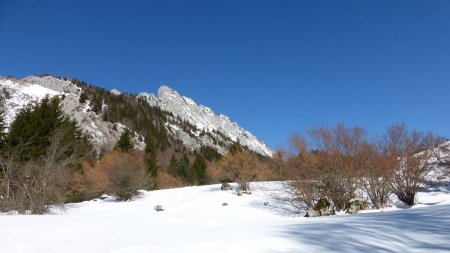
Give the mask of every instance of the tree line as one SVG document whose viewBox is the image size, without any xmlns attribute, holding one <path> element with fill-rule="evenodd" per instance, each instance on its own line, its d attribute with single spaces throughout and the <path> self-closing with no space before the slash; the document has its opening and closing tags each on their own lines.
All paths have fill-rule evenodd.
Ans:
<svg viewBox="0 0 450 253">
<path fill-rule="evenodd" d="M 114 195 L 123 201 L 132 198 L 139 189 L 154 189 L 176 185 L 198 185 L 210 182 L 206 174 L 207 164 L 221 157 L 213 147 L 203 147 L 195 152 L 183 148 L 178 151 L 170 147 L 167 137 L 159 138 L 158 130 L 145 136 L 146 147 L 144 151 L 134 150 L 132 142 L 133 129 L 126 127 L 122 133 L 115 147 L 111 152 L 102 154 L 99 159 L 94 153 L 88 139 L 73 120 L 64 115 L 60 107 L 61 97 L 51 97 L 47 97 L 35 103 L 30 104 L 18 112 L 8 131 L 5 127 L 3 112 L 0 113 L 0 211 L 4 212 L 13 211 L 38 214 L 45 213 L 49 205 L 61 205 L 68 202 L 75 202 L 95 198 L 105 193 Z M 172 153 L 172 159 L 169 166 L 162 166 L 160 160 Z M 152 132 L 152 124 L 146 131 Z M 176 160 L 175 155 L 181 157 Z M 154 112 L 159 113 L 155 108 Z"/>
<path fill-rule="evenodd" d="M 169 114 L 138 100 L 129 94 L 113 95 L 106 91 L 79 81 L 74 81 L 84 89 L 80 100 L 88 101 L 106 120 L 123 122 L 126 126 L 113 150 L 98 157 L 93 152 L 88 139 L 73 121 L 63 114 L 60 107 L 61 97 L 46 97 L 41 101 L 28 105 L 17 113 L 14 121 L 6 131 L 3 115 L 0 111 L 0 212 L 16 211 L 22 213 L 45 213 L 48 206 L 91 199 L 105 193 L 114 195 L 123 201 L 132 198 L 139 189 L 159 189 L 177 186 L 229 182 L 236 182 L 238 194 L 250 193 L 250 182 L 261 180 L 282 180 L 286 182 L 287 201 L 300 209 L 313 208 L 326 203 L 336 211 L 347 210 L 355 199 L 367 200 L 374 209 L 388 206 L 390 196 L 394 195 L 408 205 L 414 205 L 416 194 L 427 182 L 433 167 L 429 164 L 433 157 L 437 167 L 450 168 L 449 160 L 442 160 L 436 155 L 445 139 L 429 132 L 409 131 L 404 124 L 389 126 L 383 134 L 370 138 L 363 127 L 346 127 L 342 123 L 333 128 L 317 127 L 302 135 L 296 134 L 289 138 L 290 147 L 288 151 L 280 150 L 271 158 L 259 155 L 235 142 L 228 146 L 228 153 L 222 156 L 214 148 L 206 146 L 196 150 L 189 150 L 167 134 L 163 125 Z M 133 149 L 132 139 L 133 131 L 137 131 L 145 137 L 146 149 L 142 152 Z M 107 109 L 100 106 L 105 100 L 110 105 Z"/>
</svg>

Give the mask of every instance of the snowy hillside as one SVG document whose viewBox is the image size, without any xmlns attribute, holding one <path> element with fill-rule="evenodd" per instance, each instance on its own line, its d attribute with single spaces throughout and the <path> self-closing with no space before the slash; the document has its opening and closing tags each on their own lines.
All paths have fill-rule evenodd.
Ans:
<svg viewBox="0 0 450 253">
<path fill-rule="evenodd" d="M 81 128 L 89 137 L 94 147 L 98 150 L 105 146 L 110 147 L 114 146 L 120 135 L 125 128 L 125 126 L 119 123 L 106 122 L 102 120 L 101 116 L 92 111 L 88 103 L 80 104 L 79 99 L 82 89 L 70 82 L 49 76 L 40 77 L 31 76 L 20 80 L 10 79 L 0 77 L 0 91 L 5 99 L 4 104 L 5 116 L 5 120 L 8 125 L 12 122 L 18 112 L 27 105 L 38 101 L 46 96 L 60 96 L 62 109 L 65 114 L 76 121 Z M 134 141 L 135 148 L 143 150 L 146 145 L 136 136 L 133 141 Z"/>
<path fill-rule="evenodd" d="M 194 151 L 204 146 L 213 147 L 222 154 L 226 152 L 227 146 L 234 141 L 238 141 L 243 145 L 256 152 L 266 156 L 271 156 L 273 152 L 266 144 L 231 120 L 227 116 L 215 114 L 211 109 L 195 103 L 192 99 L 181 96 L 175 91 L 163 85 L 159 90 L 157 97 L 152 94 L 141 93 L 138 97 L 144 98 L 148 103 L 170 113 L 174 117 L 169 117 L 164 126 L 174 139 L 179 140 L 187 147 Z M 99 115 L 92 110 L 89 100 L 80 104 L 80 99 L 83 89 L 69 80 L 64 80 L 51 76 L 32 76 L 19 80 L 0 77 L 0 91 L 5 99 L 5 113 L 7 124 L 11 123 L 18 111 L 28 104 L 39 100 L 46 96 L 60 96 L 62 100 L 62 108 L 65 114 L 76 120 L 84 131 L 89 135 L 94 146 L 99 150 L 105 147 L 112 147 L 122 132 L 125 126 L 119 123 L 104 121 L 100 111 Z M 136 135 L 134 139 L 135 148 L 143 150 L 145 146 L 143 139 Z M 184 122 L 191 124 L 194 129 L 185 129 Z M 110 93 L 117 96 L 122 93 L 114 89 Z M 107 108 L 109 104 L 103 104 L 101 108 Z"/>
<path fill-rule="evenodd" d="M 328 217 L 312 218 L 286 216 L 279 213 L 277 202 L 271 198 L 270 192 L 279 188 L 280 183 L 254 183 L 254 194 L 239 197 L 230 191 L 220 191 L 220 185 L 204 186 L 145 192 L 142 196 L 131 202 L 117 202 L 112 198 L 67 205 L 65 211 L 56 215 L 34 216 L 20 216 L 0 215 L 0 231 L 1 251 L 11 253 L 33 252 L 37 253 L 70 252 L 96 253 L 101 252 L 133 253 L 144 252 L 170 253 L 175 252 L 192 253 L 211 252 L 217 253 L 242 252 L 433 252 L 450 252 L 450 194 L 448 186 L 435 188 L 419 194 L 417 205 L 411 208 L 405 208 L 400 205 L 376 212 L 370 211 L 355 215 L 340 215 Z M 160 212 L 154 210 L 155 205 L 162 205 L 165 210 Z"/>
<path fill-rule="evenodd" d="M 217 138 L 222 139 L 223 134 L 232 141 L 238 141 L 243 145 L 248 147 L 252 150 L 266 156 L 272 156 L 273 152 L 265 143 L 259 140 L 249 132 L 242 128 L 225 115 L 217 114 L 209 108 L 198 104 L 190 98 L 182 96 L 176 91 L 166 86 L 161 86 L 158 91 L 158 97 L 153 94 L 142 93 L 138 96 L 145 98 L 149 104 L 159 107 L 166 111 L 172 112 L 175 116 L 192 124 L 196 129 L 193 134 L 197 137 L 193 137 L 183 131 L 180 127 L 175 124 L 171 123 L 167 125 L 170 131 L 181 138 L 185 144 L 197 148 L 203 145 L 214 146 L 222 153 L 224 152 L 224 147 L 219 145 L 214 144 L 213 138 Z M 211 135 L 201 135 L 202 132 Z"/>
</svg>

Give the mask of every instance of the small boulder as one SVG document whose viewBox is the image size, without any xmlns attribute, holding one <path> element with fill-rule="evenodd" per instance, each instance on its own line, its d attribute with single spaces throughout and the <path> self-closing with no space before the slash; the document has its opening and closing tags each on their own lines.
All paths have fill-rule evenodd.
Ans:
<svg viewBox="0 0 450 253">
<path fill-rule="evenodd" d="M 163 211 L 164 211 L 164 208 L 160 205 L 156 205 L 154 208 L 154 210 L 158 212 Z"/>
<path fill-rule="evenodd" d="M 311 217 L 324 216 L 333 215 L 336 213 L 335 212 L 331 203 L 326 198 L 322 198 L 318 200 L 318 201 L 313 207 L 309 208 L 305 216 L 306 217 Z"/>
<path fill-rule="evenodd" d="M 367 201 L 357 200 L 353 200 L 348 204 L 348 208 L 346 209 L 346 213 L 351 214 L 355 214 L 362 210 L 366 210 L 370 209 L 370 207 Z"/>
<path fill-rule="evenodd" d="M 225 182 L 226 183 L 222 183 L 221 190 L 225 191 L 230 190 L 232 190 L 232 188 L 230 184 Z"/>
<path fill-rule="evenodd" d="M 226 203 L 222 203 L 222 206 L 228 206 L 228 203 L 224 202 Z"/>
</svg>

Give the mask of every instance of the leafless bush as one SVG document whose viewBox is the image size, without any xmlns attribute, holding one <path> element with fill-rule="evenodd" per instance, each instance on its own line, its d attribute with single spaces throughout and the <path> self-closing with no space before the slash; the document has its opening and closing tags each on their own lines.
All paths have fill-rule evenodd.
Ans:
<svg viewBox="0 0 450 253">
<path fill-rule="evenodd" d="M 290 137 L 290 142 L 294 150 L 294 154 L 288 160 L 288 165 L 291 176 L 293 180 L 291 184 L 304 204 L 310 207 L 319 199 L 326 198 L 333 202 L 335 210 L 342 210 L 346 208 L 351 199 L 355 198 L 355 192 L 357 188 L 356 180 L 360 175 L 360 154 L 366 144 L 364 128 L 347 128 L 340 124 L 336 128 L 331 129 L 319 127 L 314 129 L 308 133 L 309 137 L 312 140 L 313 146 L 303 137 L 294 135 Z"/>
<path fill-rule="evenodd" d="M 381 155 L 375 150 L 374 146 L 370 145 L 372 146 L 368 146 L 363 155 L 362 161 L 361 165 L 363 170 L 361 177 L 359 179 L 359 184 L 370 200 L 373 208 L 378 209 L 388 206 L 389 198 L 392 192 L 391 182 L 392 178 L 392 172 L 391 168 L 392 166 L 390 160 Z"/>
<path fill-rule="evenodd" d="M 1 171 L 3 176 L 1 180 L 1 193 L 0 208 L 5 211 L 17 211 L 21 213 L 29 212 L 35 214 L 41 214 L 45 213 L 48 205 L 57 205 L 61 206 L 64 202 L 64 196 L 70 181 L 69 173 L 73 170 L 79 158 L 79 153 L 75 151 L 77 147 L 72 144 L 63 143 L 65 131 L 61 130 L 54 133 L 50 140 L 50 144 L 46 151 L 45 156 L 40 159 L 34 159 L 27 161 L 20 161 L 17 157 L 18 148 L 14 151 L 5 155 L 0 158 Z"/>
<path fill-rule="evenodd" d="M 150 175 L 146 172 L 145 166 L 142 159 L 136 159 L 136 154 L 126 153 L 116 153 L 118 154 L 114 160 L 114 162 L 109 165 L 106 172 L 109 180 L 108 189 L 107 191 L 122 200 L 127 200 L 134 196 L 139 189 L 143 189 L 147 187 L 151 183 L 151 179 Z"/>
<path fill-rule="evenodd" d="M 181 179 L 165 171 L 160 171 L 156 177 L 157 185 L 160 189 L 166 189 L 178 187 L 181 187 L 185 185 L 185 182 Z"/>
<path fill-rule="evenodd" d="M 216 171 L 215 176 L 218 180 L 223 181 L 229 180 L 237 183 L 239 187 L 237 188 L 238 193 L 242 192 L 249 193 L 250 187 L 250 182 L 254 180 L 258 179 L 258 175 L 262 176 L 266 170 L 267 172 L 267 167 L 260 159 L 257 155 L 245 150 L 241 152 L 237 152 L 233 154 L 228 154 L 221 159 L 216 165 L 214 169 Z"/>
<path fill-rule="evenodd" d="M 431 168 L 427 162 L 431 158 L 433 154 L 430 150 L 436 147 L 441 139 L 430 133 L 426 133 L 415 131 L 409 132 L 404 124 L 401 124 L 392 126 L 387 129 L 387 133 L 384 138 L 384 144 L 386 159 L 392 160 L 392 177 L 391 186 L 394 192 L 400 200 L 409 205 L 415 204 L 415 196 L 419 189 L 424 183 L 427 176 Z"/>
</svg>

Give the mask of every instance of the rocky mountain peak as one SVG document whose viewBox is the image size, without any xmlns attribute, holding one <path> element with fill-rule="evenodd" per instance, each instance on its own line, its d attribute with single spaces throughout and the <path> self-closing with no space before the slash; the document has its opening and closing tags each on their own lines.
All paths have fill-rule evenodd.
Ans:
<svg viewBox="0 0 450 253">
<path fill-rule="evenodd" d="M 230 144 L 237 142 L 251 150 L 266 156 L 270 156 L 274 153 L 266 144 L 244 129 L 225 115 L 217 114 L 210 108 L 199 104 L 187 97 L 182 96 L 176 91 L 167 86 L 161 86 L 158 90 L 158 97 L 151 93 L 141 93 L 137 96 L 142 98 L 151 106 L 158 107 L 163 111 L 167 112 L 166 119 L 163 126 L 174 139 L 179 140 L 187 147 L 193 150 L 198 150 L 206 146 L 213 147 L 220 153 L 226 153 Z M 79 102 L 83 91 L 83 86 L 78 86 L 75 80 L 50 76 L 31 76 L 19 80 L 4 78 L 0 78 L 0 90 L 6 98 L 5 104 L 6 122 L 11 123 L 18 111 L 28 104 L 39 100 L 46 96 L 61 96 L 62 100 L 62 109 L 66 115 L 77 121 L 81 127 L 91 138 L 92 142 L 99 150 L 106 147 L 112 148 L 125 127 L 122 123 L 104 121 L 103 108 L 107 109 L 110 105 L 101 102 L 101 110 L 94 111 L 90 100 Z M 143 150 L 145 146 L 142 135 L 136 134 L 135 147 Z M 120 91 L 113 89 L 110 94 L 119 95 Z"/>
<path fill-rule="evenodd" d="M 176 91 L 165 85 L 162 85 L 158 90 L 158 97 L 163 98 L 170 98 L 181 97 L 179 93 Z"/>
<path fill-rule="evenodd" d="M 150 105 L 159 107 L 164 110 L 172 113 L 176 119 L 180 119 L 184 122 L 188 122 L 194 128 L 189 131 L 179 127 L 179 122 L 174 121 L 168 122 L 167 126 L 170 132 L 182 139 L 182 142 L 195 149 L 205 146 L 213 146 L 221 153 L 225 153 L 228 145 L 234 142 L 238 142 L 242 145 L 246 146 L 251 150 L 266 156 L 272 156 L 273 152 L 265 143 L 259 140 L 253 135 L 239 126 L 238 124 L 225 115 L 215 113 L 211 108 L 198 104 L 190 98 L 181 95 L 176 91 L 167 86 L 161 86 L 158 90 L 158 95 L 157 97 L 151 93 L 142 93 L 138 96 L 144 97 Z"/>
</svg>

